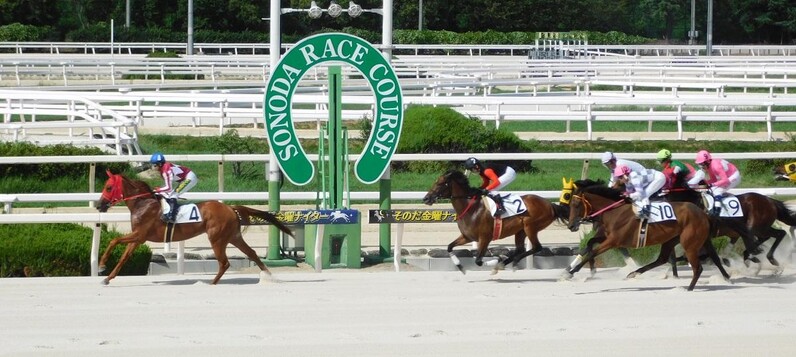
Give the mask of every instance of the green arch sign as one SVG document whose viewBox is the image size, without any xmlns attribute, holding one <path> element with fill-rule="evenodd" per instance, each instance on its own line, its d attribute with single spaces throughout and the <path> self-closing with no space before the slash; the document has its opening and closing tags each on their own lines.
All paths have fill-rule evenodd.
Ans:
<svg viewBox="0 0 796 357">
<path fill-rule="evenodd" d="M 389 166 L 391 158 L 397 147 L 402 126 L 403 114 L 402 94 L 398 79 L 392 67 L 379 50 L 366 41 L 358 37 L 342 33 L 327 33 L 308 37 L 299 42 L 284 55 L 272 72 L 266 88 L 264 100 L 264 119 L 270 145 L 286 177 L 295 185 L 304 185 L 310 182 L 315 174 L 315 168 L 298 140 L 291 118 L 291 109 L 292 97 L 302 76 L 314 66 L 330 61 L 347 63 L 361 72 L 375 94 L 376 102 L 376 111 L 371 133 L 366 145 L 355 165 L 355 173 L 358 179 L 364 183 L 369 184 L 376 182 L 383 174 Z"/>
</svg>

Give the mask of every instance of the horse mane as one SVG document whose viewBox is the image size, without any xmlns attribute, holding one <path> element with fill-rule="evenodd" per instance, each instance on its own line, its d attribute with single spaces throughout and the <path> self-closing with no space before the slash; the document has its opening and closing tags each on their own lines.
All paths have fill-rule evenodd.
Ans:
<svg viewBox="0 0 796 357">
<path fill-rule="evenodd" d="M 604 184 L 594 184 L 590 186 L 583 187 L 580 192 L 583 193 L 590 193 L 594 194 L 610 199 L 615 200 L 619 200 L 623 199 L 621 191 L 610 187 Z"/>
<path fill-rule="evenodd" d="M 152 192 L 152 189 L 150 185 L 144 181 L 136 179 L 131 178 L 121 174 L 118 175 L 122 177 L 122 178 L 138 189 L 145 192 Z"/>
<path fill-rule="evenodd" d="M 448 180 L 449 180 L 453 181 L 462 186 L 468 189 L 470 189 L 471 188 L 469 182 L 469 181 L 462 171 L 454 170 L 453 169 L 446 172 L 444 176 L 448 178 Z"/>
<path fill-rule="evenodd" d="M 581 179 L 583 180 L 578 180 L 574 182 L 575 186 L 582 189 L 583 188 L 592 186 L 597 185 L 606 185 L 605 181 L 601 179 L 596 180 L 588 179 Z"/>
</svg>

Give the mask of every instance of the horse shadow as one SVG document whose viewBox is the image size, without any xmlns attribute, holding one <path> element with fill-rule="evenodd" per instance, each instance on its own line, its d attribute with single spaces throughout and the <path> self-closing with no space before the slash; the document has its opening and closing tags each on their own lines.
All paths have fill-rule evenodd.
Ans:
<svg viewBox="0 0 796 357">
<path fill-rule="evenodd" d="M 212 277 L 207 279 L 190 279 L 176 280 L 154 281 L 152 284 L 166 286 L 184 286 L 200 284 L 212 285 Z M 259 277 L 240 277 L 238 278 L 227 278 L 218 282 L 217 285 L 258 285 L 261 281 Z M 326 279 L 314 279 L 308 280 L 304 279 L 298 280 L 292 280 L 274 277 L 264 284 L 295 283 L 319 283 L 326 282 Z"/>
</svg>

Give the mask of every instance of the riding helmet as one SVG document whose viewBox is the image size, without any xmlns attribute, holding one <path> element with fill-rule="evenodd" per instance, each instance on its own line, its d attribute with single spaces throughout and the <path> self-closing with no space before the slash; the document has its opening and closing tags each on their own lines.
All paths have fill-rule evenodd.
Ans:
<svg viewBox="0 0 796 357">
<path fill-rule="evenodd" d="M 661 162 L 666 160 L 670 161 L 672 157 L 672 156 L 671 152 L 667 149 L 661 149 L 657 154 L 657 160 Z"/>
<path fill-rule="evenodd" d="M 623 165 L 619 165 L 615 168 L 613 173 L 615 177 L 620 177 L 625 175 L 629 175 L 631 173 L 631 169 L 627 166 Z"/>
<path fill-rule="evenodd" d="M 616 159 L 615 155 L 610 151 L 606 151 L 602 156 L 601 161 L 603 164 L 606 164 L 611 161 Z"/>
<path fill-rule="evenodd" d="M 154 152 L 156 153 L 153 153 L 150 159 L 150 163 L 153 164 L 162 164 L 166 162 L 165 158 L 163 154 L 159 152 Z"/>
<path fill-rule="evenodd" d="M 697 153 L 696 160 L 695 159 L 696 164 L 700 165 L 704 163 L 709 163 L 712 159 L 712 157 L 710 153 L 706 150 L 702 150 Z"/>
<path fill-rule="evenodd" d="M 481 167 L 481 164 L 479 160 L 474 157 L 471 157 L 467 159 L 466 160 L 464 164 L 464 165 L 467 170 L 471 170 L 472 169 L 476 166 Z"/>
</svg>

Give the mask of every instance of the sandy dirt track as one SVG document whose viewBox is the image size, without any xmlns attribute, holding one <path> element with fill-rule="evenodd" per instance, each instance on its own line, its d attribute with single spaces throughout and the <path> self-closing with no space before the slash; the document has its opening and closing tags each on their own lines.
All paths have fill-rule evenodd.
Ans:
<svg viewBox="0 0 796 357">
<path fill-rule="evenodd" d="M 0 279 L 0 312 L 5 330 L 0 336 L 0 356 L 242 356 L 248 354 L 282 356 L 476 356 L 489 355 L 556 356 L 580 355 L 643 356 L 744 356 L 762 354 L 766 356 L 793 356 L 796 332 L 796 270 L 788 268 L 779 276 L 770 276 L 765 269 L 756 277 L 733 276 L 733 282 L 726 282 L 709 266 L 693 293 L 685 290 L 691 275 L 683 267 L 680 279 L 666 278 L 663 270 L 654 270 L 636 279 L 624 280 L 628 268 L 601 268 L 593 278 L 582 272 L 570 281 L 559 281 L 561 270 L 523 270 L 490 276 L 488 272 L 408 272 L 327 270 L 320 273 L 275 269 L 275 281 L 264 281 L 255 273 L 228 273 L 217 286 L 208 285 L 211 275 L 120 277 L 103 287 L 97 277 Z"/>
</svg>

